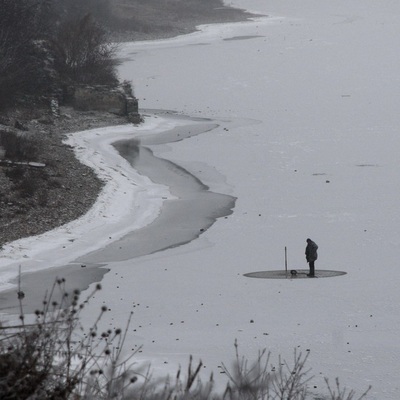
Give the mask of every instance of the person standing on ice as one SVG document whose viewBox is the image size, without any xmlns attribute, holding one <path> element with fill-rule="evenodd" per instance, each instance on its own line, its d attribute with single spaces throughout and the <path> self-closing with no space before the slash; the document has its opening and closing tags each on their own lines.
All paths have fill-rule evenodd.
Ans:
<svg viewBox="0 0 400 400">
<path fill-rule="evenodd" d="M 315 266 L 314 264 L 318 257 L 317 251 L 318 247 L 318 246 L 315 242 L 308 238 L 307 241 L 306 239 L 307 245 L 305 251 L 305 253 L 306 259 L 309 264 L 309 274 L 306 275 L 309 277 L 314 277 L 315 275 Z"/>
</svg>

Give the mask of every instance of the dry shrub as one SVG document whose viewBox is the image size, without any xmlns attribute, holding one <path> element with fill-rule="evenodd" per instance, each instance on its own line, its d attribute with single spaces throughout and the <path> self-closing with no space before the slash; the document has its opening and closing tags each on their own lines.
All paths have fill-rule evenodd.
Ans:
<svg viewBox="0 0 400 400">
<path fill-rule="evenodd" d="M 25 169 L 23 166 L 19 165 L 15 165 L 5 170 L 5 175 L 11 180 L 15 182 L 21 181 L 25 174 Z"/>
<path fill-rule="evenodd" d="M 190 356 L 186 378 L 180 369 L 174 378 L 155 379 L 150 375 L 149 367 L 139 367 L 130 360 L 136 354 L 121 362 L 124 342 L 128 331 L 129 321 L 125 330 L 113 329 L 99 333 L 97 325 L 107 308 L 103 306 L 91 328 L 85 330 L 81 324 L 81 312 L 95 292 L 101 289 L 99 285 L 82 302 L 78 289 L 69 294 L 65 288 L 65 279 L 57 279 L 44 301 L 41 310 L 36 310 L 33 323 L 26 323 L 22 305 L 24 294 L 19 287 L 17 294 L 20 301 L 20 326 L 0 326 L 0 399 L 5 400 L 11 399 L 70 400 L 202 400 L 210 399 L 221 400 L 303 400 L 307 399 L 330 400 L 355 400 L 355 392 L 340 388 L 338 379 L 333 390 L 327 382 L 329 395 L 316 397 L 309 392 L 308 387 L 310 369 L 305 367 L 308 357 L 294 351 L 293 363 L 288 363 L 279 357 L 276 367 L 270 361 L 270 354 L 263 349 L 253 363 L 239 355 L 237 342 L 235 342 L 236 360 L 231 370 L 223 364 L 223 371 L 229 379 L 225 392 L 221 395 L 214 392 L 214 383 L 212 374 L 203 385 L 200 377 L 203 364 L 201 360 L 195 367 Z M 364 399 L 369 389 L 357 399 Z"/>
<path fill-rule="evenodd" d="M 21 324 L 16 326 L 0 326 L 0 398 L 4 400 L 9 399 L 79 399 L 90 383 L 93 388 L 97 386 L 104 392 L 104 385 L 100 383 L 105 370 L 110 367 L 114 370 L 114 374 L 121 375 L 120 370 L 126 364 L 117 362 L 121 354 L 122 344 L 125 335 L 119 328 L 98 334 L 97 324 L 107 307 L 102 308 L 97 319 L 90 329 L 85 332 L 80 322 L 80 315 L 90 297 L 100 289 L 99 285 L 85 300 L 81 301 L 79 290 L 69 294 L 65 289 L 65 279 L 58 279 L 51 289 L 50 293 L 43 302 L 43 307 L 35 312 L 35 320 L 29 324 L 25 323 L 26 317 L 23 312 L 22 301 L 24 294 L 19 288 L 18 295 L 20 302 L 20 318 Z M 57 291 L 59 296 L 54 296 Z"/>
<path fill-rule="evenodd" d="M 0 131 L 0 144 L 4 149 L 6 153 L 6 159 L 17 160 L 31 161 L 36 159 L 38 155 L 39 151 L 38 143 L 34 135 L 27 133 L 17 132 L 11 131 Z"/>
<path fill-rule="evenodd" d="M 308 388 L 307 384 L 312 377 L 307 377 L 311 369 L 304 368 L 309 354 L 305 356 L 294 351 L 294 361 L 292 366 L 288 363 L 279 357 L 277 367 L 273 366 L 270 361 L 271 354 L 267 353 L 265 349 L 259 352 L 257 359 L 251 365 L 246 358 L 239 356 L 238 345 L 235 341 L 236 360 L 231 371 L 223 364 L 223 370 L 227 375 L 229 379 L 228 385 L 224 397 L 231 400 L 248 399 L 264 399 L 268 400 L 272 399 L 305 400 L 308 394 Z"/>
<path fill-rule="evenodd" d="M 33 197 L 41 186 L 40 180 L 38 176 L 28 171 L 24 175 L 21 180 L 20 180 L 16 186 L 16 187 L 20 194 L 20 196 L 24 198 Z"/>
<path fill-rule="evenodd" d="M 105 30 L 88 14 L 81 19 L 65 21 L 59 27 L 56 37 L 52 42 L 53 52 L 55 56 L 55 65 L 57 70 L 65 82 L 71 82 L 82 84 L 98 84 L 116 86 L 118 81 L 115 67 L 117 63 L 114 57 L 117 48 L 115 44 L 111 43 Z"/>
</svg>

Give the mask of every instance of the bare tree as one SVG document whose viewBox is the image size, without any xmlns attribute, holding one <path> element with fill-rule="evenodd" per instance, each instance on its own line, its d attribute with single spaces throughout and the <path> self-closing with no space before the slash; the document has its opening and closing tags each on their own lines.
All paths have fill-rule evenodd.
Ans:
<svg viewBox="0 0 400 400">
<path fill-rule="evenodd" d="M 77 21 L 71 21 L 65 22 L 60 26 L 59 31 L 53 43 L 57 70 L 65 81 L 71 81 L 76 83 L 89 84 L 95 84 L 116 85 L 118 81 L 115 70 L 116 62 L 114 58 L 116 47 L 108 39 L 106 31 L 94 20 L 90 14 L 88 14 Z"/>
<path fill-rule="evenodd" d="M 43 95 L 47 97 L 52 96 L 57 92 L 63 82 L 84 83 L 116 84 L 115 62 L 113 58 L 115 49 L 108 41 L 106 32 L 96 20 L 89 15 L 88 11 L 93 10 L 94 14 L 105 20 L 109 12 L 109 0 L 0 0 L 0 107 L 12 104 L 14 100 L 23 98 L 28 94 L 36 99 Z"/>
</svg>

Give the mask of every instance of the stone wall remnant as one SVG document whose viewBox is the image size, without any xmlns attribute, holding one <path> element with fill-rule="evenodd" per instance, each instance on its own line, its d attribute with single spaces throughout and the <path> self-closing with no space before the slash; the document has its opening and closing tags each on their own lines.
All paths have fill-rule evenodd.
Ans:
<svg viewBox="0 0 400 400">
<path fill-rule="evenodd" d="M 91 86 L 87 85 L 79 85 L 74 88 L 70 101 L 74 108 L 81 111 L 103 111 L 122 116 L 127 116 L 128 120 L 133 123 L 137 123 L 141 122 L 141 119 L 138 108 L 138 100 L 131 94 L 126 92 L 125 88 L 119 86 L 115 88 L 102 85 Z"/>
</svg>

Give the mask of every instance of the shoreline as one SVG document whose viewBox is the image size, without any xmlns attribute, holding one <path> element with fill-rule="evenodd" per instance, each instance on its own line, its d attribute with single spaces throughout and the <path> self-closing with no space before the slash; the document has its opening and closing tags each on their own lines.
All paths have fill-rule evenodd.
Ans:
<svg viewBox="0 0 400 400">
<path fill-rule="evenodd" d="M 215 8 L 213 4 L 205 5 L 205 7 L 209 7 L 206 12 L 197 12 L 193 10 L 182 18 L 178 18 L 174 15 L 161 15 L 154 17 L 160 25 L 156 23 L 150 23 L 152 30 L 148 31 L 124 31 L 114 32 L 112 35 L 113 40 L 117 42 L 146 41 L 160 40 L 173 38 L 201 31 L 200 26 L 205 25 L 227 23 L 233 23 L 249 21 L 254 18 L 265 17 L 266 15 L 227 5 L 223 0 L 223 5 Z M 162 22 L 160 21 L 161 16 Z"/>
<path fill-rule="evenodd" d="M 2 247 L 17 240 L 44 233 L 74 220 L 88 212 L 93 205 L 102 189 L 103 183 L 92 170 L 77 159 L 71 147 L 63 143 L 64 138 L 71 133 L 96 128 L 126 124 L 126 119 L 112 114 L 101 112 L 82 112 L 74 110 L 70 107 L 60 107 L 60 116 L 52 118 L 42 110 L 38 110 L 32 115 L 35 119 L 27 120 L 22 119 L 23 111 L 16 112 L 10 116 L 2 117 L 2 123 L 7 117 L 11 126 L 16 120 L 22 123 L 28 134 L 34 135 L 40 150 L 37 160 L 47 166 L 40 171 L 30 170 L 28 172 L 36 185 L 34 196 L 23 196 L 18 189 L 17 183 L 7 177 L 13 168 L 3 166 L 0 175 L 0 211 L 2 228 L 0 232 L 0 258 L 3 252 Z"/>
<path fill-rule="evenodd" d="M 45 200 L 38 200 L 33 207 L 30 199 L 13 198 L 14 185 L 0 173 L 0 186 L 3 190 L 0 194 L 0 214 L 3 228 L 0 232 L 0 258 L 2 254 L 2 247 L 17 240 L 44 233 L 75 220 L 79 218 L 91 209 L 103 187 L 103 183 L 90 168 L 88 168 L 75 158 L 72 149 L 65 146 L 62 142 L 66 135 L 77 132 L 97 127 L 116 126 L 126 124 L 126 118 L 107 113 L 97 112 L 81 112 L 74 110 L 70 107 L 61 107 L 60 117 L 55 118 L 41 110 L 27 110 L 34 117 L 30 120 L 23 120 L 23 112 L 17 111 L 16 115 L 1 115 L 0 126 L 7 118 L 12 126 L 17 121 L 22 123 L 29 131 L 37 133 L 39 144 L 43 150 L 40 161 L 46 164 L 50 179 L 45 190 L 50 191 Z M 184 32 L 177 32 L 173 30 L 166 36 L 157 32 L 151 32 L 147 38 L 136 38 L 135 41 L 143 40 L 145 44 L 153 41 L 167 39 L 202 31 L 201 26 L 249 21 L 253 18 L 261 16 L 242 9 L 224 6 L 216 16 L 213 9 L 209 9 L 209 14 L 185 22 L 189 28 Z M 135 39 L 131 36 L 129 40 Z"/>
<path fill-rule="evenodd" d="M 67 289 L 85 290 L 93 283 L 100 281 L 108 270 L 108 263 L 134 258 L 184 244 L 196 238 L 219 218 L 231 214 L 235 199 L 231 196 L 213 192 L 195 177 L 178 166 L 173 167 L 169 177 L 162 172 L 165 163 L 173 165 L 170 161 L 155 157 L 156 167 L 146 154 L 152 153 L 147 147 L 143 147 L 144 158 L 137 169 L 129 157 L 116 150 L 126 140 L 140 140 L 143 135 L 144 146 L 168 143 L 185 138 L 183 131 L 189 131 L 187 138 L 219 127 L 207 119 L 193 118 L 171 113 L 163 116 L 155 114 L 147 116 L 144 124 L 136 127 L 125 125 L 102 128 L 71 134 L 66 142 L 74 146 L 78 159 L 96 171 L 100 178 L 106 182 L 93 208 L 82 217 L 70 223 L 38 236 L 29 237 L 6 245 L 0 259 L 2 278 L 0 285 L 1 312 L 11 314 L 18 309 L 18 301 L 15 295 L 18 271 L 21 265 L 21 290 L 27 295 L 23 302 L 25 312 L 31 313 L 40 305 L 48 288 L 53 284 L 56 277 L 68 278 Z M 165 223 L 172 218 L 180 220 L 182 227 L 177 222 L 174 234 Z M 147 245 L 148 236 L 157 238 Z M 150 168 L 156 169 L 150 175 L 146 172 Z M 167 140 L 162 136 L 165 132 Z"/>
<path fill-rule="evenodd" d="M 18 263 L 25 267 L 25 273 L 37 270 L 41 264 L 46 263 L 51 259 L 57 260 L 54 266 L 59 266 L 66 263 L 91 249 L 83 237 L 79 244 L 75 237 L 90 232 L 99 234 L 99 228 L 105 229 L 119 222 L 118 218 L 124 219 L 125 226 L 119 230 L 121 235 L 131 228 L 145 225 L 150 221 L 155 210 L 159 209 L 164 198 L 170 198 L 168 190 L 162 185 L 154 185 L 148 178 L 138 175 L 110 144 L 119 138 L 131 137 L 134 130 L 139 134 L 143 132 L 157 132 L 174 124 L 154 118 L 147 118 L 147 122 L 134 128 L 129 124 L 106 127 L 71 133 L 66 141 L 68 145 L 74 147 L 76 160 L 84 167 L 92 170 L 96 177 L 104 183 L 100 192 L 96 193 L 94 204 L 89 210 L 78 218 L 39 235 L 30 236 L 5 244 L 0 255 L 0 266 L 2 274 L 2 281 L 0 285 L 4 285 L 4 281 L 16 276 L 12 271 Z M 150 196 L 152 208 L 143 214 L 134 208 L 146 195 Z M 26 266 L 24 260 L 30 260 L 30 265 Z M 98 247 L 103 243 L 95 243 Z M 104 244 L 108 241 L 104 237 Z M 49 249 L 53 250 L 45 255 Z M 117 192 L 121 187 L 121 193 Z M 135 211 L 134 215 L 130 214 Z"/>
<path fill-rule="evenodd" d="M 0 263 L 1 273 L 0 292 L 16 289 L 11 280 L 17 276 L 17 265 L 23 265 L 22 275 L 34 273 L 43 269 L 47 270 L 57 268 L 60 272 L 60 266 L 78 258 L 83 253 L 89 253 L 91 248 L 80 242 L 80 247 L 73 257 L 68 256 L 73 252 L 72 247 L 76 248 L 77 240 L 70 236 L 72 229 L 80 224 L 83 218 L 96 219 L 95 214 L 99 212 L 98 205 L 105 188 L 110 179 L 95 173 L 92 165 L 87 165 L 73 155 L 74 160 L 70 161 L 69 167 L 79 174 L 82 182 L 77 184 L 73 176 L 71 187 L 85 187 L 85 194 L 86 202 L 74 207 L 74 212 L 70 215 L 64 216 L 64 211 L 62 207 L 57 208 L 57 214 L 65 218 L 54 220 L 46 219 L 46 224 L 36 231 L 29 231 L 24 235 L 24 227 L 32 225 L 29 219 L 20 228 L 20 237 L 15 240 L 5 242 L 0 239 L 0 243 L 3 247 L 0 253 Z M 51 126 L 49 130 L 55 129 L 56 133 L 52 138 L 50 147 L 58 146 L 62 149 L 61 142 L 66 143 L 65 152 L 71 154 L 72 148 L 82 150 L 82 143 L 74 143 L 69 140 L 65 141 L 65 137 L 90 135 L 91 130 L 82 131 L 74 129 L 74 127 L 90 128 L 95 125 L 99 129 L 117 129 L 126 125 L 124 118 L 111 115 L 105 116 L 95 112 L 79 113 L 73 110 L 66 110 L 79 117 L 72 121 L 73 117 L 67 116 L 67 127 L 57 127 Z M 169 198 L 168 188 L 157 187 L 159 202 Z M 148 212 L 145 216 L 136 216 L 134 223 L 148 225 L 151 219 Z M 150 127 L 145 123 L 135 127 L 135 129 L 147 131 L 152 130 L 153 135 L 155 126 L 150 123 Z M 151 184 L 149 180 L 145 183 L 146 189 L 137 187 L 136 195 L 141 196 L 149 189 L 146 185 Z M 69 199 L 80 198 L 82 191 L 73 189 Z M 55 232 L 62 232 L 63 239 L 53 237 Z M 62 251 L 55 254 L 54 250 L 48 251 L 54 245 Z M 45 207 L 39 214 L 39 219 L 46 211 Z M 91 158 L 86 155 L 83 159 L 87 161 Z M 160 209 L 163 204 L 158 204 L 156 208 Z M 107 241 L 103 243 L 96 243 L 97 248 Z M 30 266 L 24 261 L 31 260 Z M 114 134 L 112 141 L 118 140 Z M 150 214 L 154 217 L 154 207 Z M 132 223 L 128 229 L 133 230 Z M 90 182 L 97 184 L 91 187 Z M 154 195 L 150 189 L 150 197 Z M 193 28 L 192 32 L 200 31 Z M 42 239 L 42 245 L 37 245 Z M 181 121 L 174 121 L 179 125 Z M 66 207 L 71 209 L 71 204 Z M 54 141 L 60 143 L 55 145 Z M 44 251 L 49 254 L 44 255 Z"/>
</svg>

